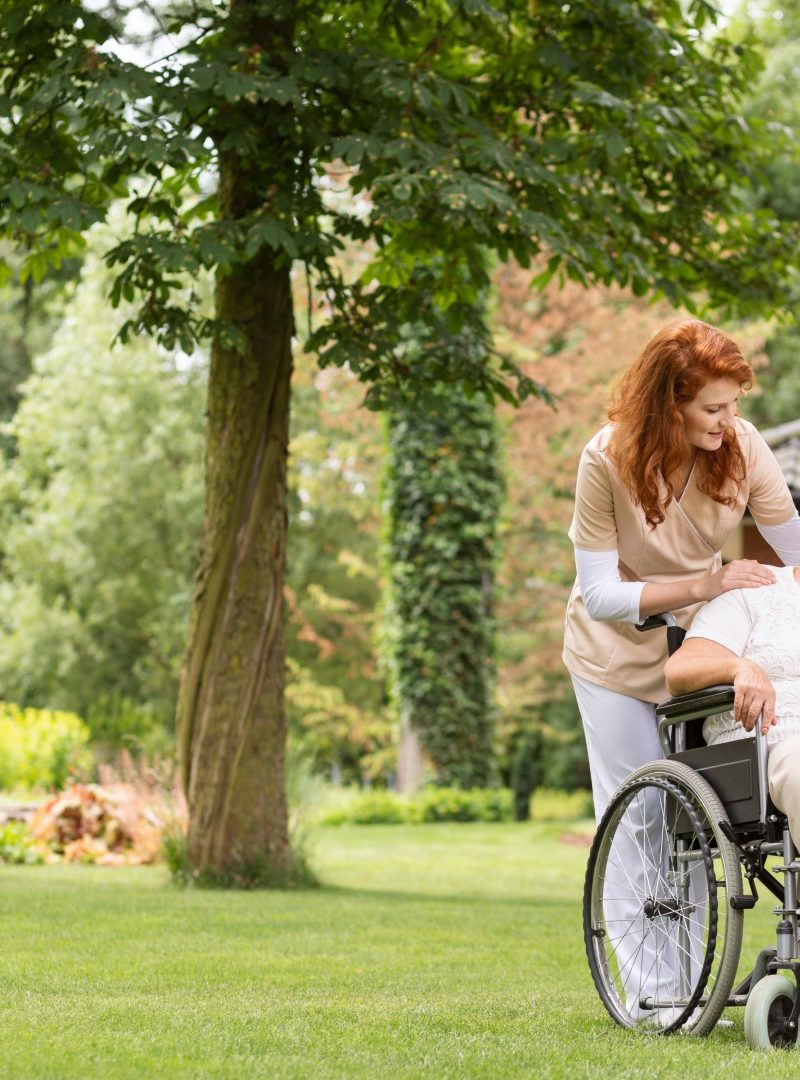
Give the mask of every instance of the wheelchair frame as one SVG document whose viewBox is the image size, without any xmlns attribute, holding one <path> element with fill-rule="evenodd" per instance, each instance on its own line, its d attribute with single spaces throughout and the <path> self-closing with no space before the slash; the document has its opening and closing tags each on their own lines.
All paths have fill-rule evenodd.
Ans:
<svg viewBox="0 0 800 1080">
<path fill-rule="evenodd" d="M 767 1048 L 797 1044 L 800 1015 L 800 862 L 785 819 L 768 799 L 766 740 L 757 723 L 755 737 L 707 747 L 696 737 L 703 720 L 733 707 L 734 687 L 715 686 L 668 700 L 657 707 L 658 735 L 665 757 L 635 771 L 617 791 L 598 826 L 589 859 L 584 894 L 584 936 L 591 973 L 603 1003 L 616 1023 L 626 1027 L 639 1027 L 651 1034 L 669 1034 L 687 1025 L 695 1035 L 709 1034 L 725 1007 L 745 1007 L 745 1033 L 751 1047 Z M 640 908 L 628 925 L 640 928 L 639 953 L 648 935 L 674 935 L 681 993 L 666 1000 L 640 997 L 632 1007 L 617 943 L 611 901 L 606 899 L 610 853 L 632 807 L 656 796 L 670 811 L 668 857 L 658 851 L 678 885 L 667 887 L 668 874 L 657 871 L 658 889 L 637 888 L 628 873 L 629 901 Z M 741 943 L 742 914 L 758 902 L 757 881 L 778 899 L 775 947 L 762 949 L 751 972 L 734 987 Z M 686 945 L 688 920 L 699 910 L 705 910 L 702 965 Z M 667 626 L 669 655 L 679 647 L 685 634 L 670 614 L 647 618 L 637 629 Z M 708 893 L 705 909 L 690 898 L 690 878 L 703 865 L 707 871 L 700 878 Z M 782 864 L 767 869 L 767 859 L 780 855 Z M 666 1012 L 666 1022 L 649 1023 Z M 750 891 L 743 892 L 742 871 Z M 717 933 L 720 918 L 724 924 L 722 936 Z M 770 870 L 785 876 L 782 884 Z M 791 972 L 795 982 L 785 978 L 782 972 Z"/>
</svg>

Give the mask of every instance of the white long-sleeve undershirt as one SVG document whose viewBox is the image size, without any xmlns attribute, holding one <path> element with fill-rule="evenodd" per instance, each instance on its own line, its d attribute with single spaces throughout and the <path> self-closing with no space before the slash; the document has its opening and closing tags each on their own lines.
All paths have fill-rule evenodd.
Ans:
<svg viewBox="0 0 800 1080">
<path fill-rule="evenodd" d="M 796 512 L 794 517 L 781 525 L 769 526 L 756 523 L 759 532 L 780 558 L 786 566 L 800 566 L 800 517 Z"/>
<path fill-rule="evenodd" d="M 575 547 L 574 551 L 580 591 L 588 613 L 592 619 L 600 621 L 619 621 L 635 623 L 640 621 L 639 609 L 645 582 L 626 582 L 622 580 L 619 569 L 619 558 L 617 550 L 599 552 L 589 551 Z M 800 566 L 800 517 L 797 513 L 782 525 L 768 526 L 756 522 L 759 532 L 787 566 Z"/>
<path fill-rule="evenodd" d="M 574 547 L 574 551 L 580 592 L 588 613 L 592 619 L 603 621 L 620 621 L 634 623 L 638 622 L 640 601 L 646 582 L 626 582 L 622 580 L 619 569 L 619 558 L 617 550 L 597 552 L 584 550 Z"/>
</svg>

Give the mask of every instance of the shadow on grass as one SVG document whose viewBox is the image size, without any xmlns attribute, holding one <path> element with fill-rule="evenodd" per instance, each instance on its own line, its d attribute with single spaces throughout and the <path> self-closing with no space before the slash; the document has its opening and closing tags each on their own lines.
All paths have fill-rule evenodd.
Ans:
<svg viewBox="0 0 800 1080">
<path fill-rule="evenodd" d="M 481 893 L 434 893 L 419 891 L 404 890 L 347 886 L 327 883 L 323 879 L 314 891 L 318 897 L 332 896 L 351 899 L 360 899 L 372 901 L 379 897 L 391 902 L 406 904 L 410 902 L 430 904 L 465 905 L 484 905 L 494 908 L 498 907 L 538 909 L 546 908 L 563 910 L 571 906 L 580 907 L 581 900 L 580 896 L 560 897 L 547 897 L 499 896 Z"/>
</svg>

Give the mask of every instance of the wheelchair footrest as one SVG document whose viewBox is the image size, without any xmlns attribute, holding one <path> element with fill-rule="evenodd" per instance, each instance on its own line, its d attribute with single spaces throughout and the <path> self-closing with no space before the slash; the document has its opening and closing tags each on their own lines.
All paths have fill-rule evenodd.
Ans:
<svg viewBox="0 0 800 1080">
<path fill-rule="evenodd" d="M 735 910 L 753 909 L 757 903 L 758 897 L 754 895 L 735 895 L 730 897 L 730 906 Z"/>
</svg>

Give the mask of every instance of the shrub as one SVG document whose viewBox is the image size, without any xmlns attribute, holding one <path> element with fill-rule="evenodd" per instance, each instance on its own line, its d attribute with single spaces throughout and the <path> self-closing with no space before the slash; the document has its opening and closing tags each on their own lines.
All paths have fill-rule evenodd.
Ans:
<svg viewBox="0 0 800 1080">
<path fill-rule="evenodd" d="M 151 706 L 140 704 L 122 695 L 106 694 L 94 700 L 85 711 L 85 722 L 90 731 L 94 745 L 100 744 L 107 752 L 123 748 L 152 757 L 163 757 L 172 751 L 174 744 L 174 734 L 170 716 L 158 712 Z"/>
<path fill-rule="evenodd" d="M 92 768 L 92 757 L 87 747 L 90 731 L 77 715 L 72 713 L 29 708 L 21 709 L 14 704 L 0 703 L 0 788 L 14 790 L 58 789 L 64 786 L 72 774 L 85 772 Z"/>
<path fill-rule="evenodd" d="M 514 816 L 516 821 L 527 821 L 530 816 L 530 805 L 532 796 L 539 780 L 537 765 L 540 748 L 539 741 L 531 736 L 522 740 L 519 745 L 514 759 L 511 777 L 511 784 L 514 794 Z"/>
<path fill-rule="evenodd" d="M 385 824 L 404 823 L 409 821 L 410 808 L 407 801 L 389 791 L 377 790 L 371 790 L 366 792 L 351 805 L 349 812 L 349 821 L 357 824 Z"/>
<path fill-rule="evenodd" d="M 0 863 L 11 864 L 41 864 L 44 860 L 42 854 L 36 849 L 25 824 L 19 821 L 7 821 L 0 829 Z"/>
<path fill-rule="evenodd" d="M 421 819 L 426 822 L 453 821 L 476 821 L 489 822 L 510 821 L 513 817 L 513 793 L 507 789 L 485 789 L 475 788 L 467 790 L 431 787 L 423 790 L 416 798 L 421 810 Z"/>
<path fill-rule="evenodd" d="M 373 790 L 362 792 L 350 792 L 344 800 L 322 812 L 318 820 L 325 824 L 389 824 L 455 821 L 470 822 L 479 821 L 486 822 L 509 821 L 513 819 L 513 793 L 507 789 L 462 789 L 430 787 L 424 789 L 411 799 L 389 791 Z"/>
<path fill-rule="evenodd" d="M 582 724 L 572 688 L 568 679 L 559 675 L 545 676 L 536 700 L 504 718 L 502 726 L 506 733 L 499 760 L 501 778 L 513 787 L 517 754 L 526 742 L 531 744 L 535 760 L 535 786 L 539 785 L 571 791 L 590 787 L 590 777 Z"/>
<path fill-rule="evenodd" d="M 137 865 L 152 862 L 159 852 L 161 843 L 161 832 L 165 824 L 153 807 L 130 785 L 121 784 L 105 787 L 95 784 L 71 784 L 68 789 L 56 795 L 38 808 L 31 822 L 30 831 L 32 837 L 55 854 L 71 862 L 98 863 L 104 865 Z"/>
<path fill-rule="evenodd" d="M 593 814 L 592 796 L 590 790 L 580 789 L 570 792 L 549 788 L 537 788 L 533 796 L 531 806 L 531 816 L 534 821 L 559 821 L 564 822 L 592 818 Z"/>
</svg>

